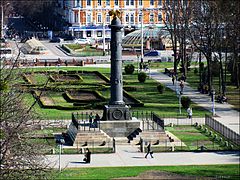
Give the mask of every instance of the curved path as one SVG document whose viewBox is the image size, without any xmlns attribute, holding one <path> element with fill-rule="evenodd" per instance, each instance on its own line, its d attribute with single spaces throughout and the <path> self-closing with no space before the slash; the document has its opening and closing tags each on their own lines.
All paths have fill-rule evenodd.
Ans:
<svg viewBox="0 0 240 180">
<path fill-rule="evenodd" d="M 224 104 L 219 103 L 215 103 L 215 113 L 217 117 L 214 117 L 214 119 L 220 122 L 231 129 L 235 132 L 239 134 L 239 124 L 240 126 L 239 119 L 239 112 L 235 110 L 234 110 L 232 105 L 226 103 Z M 210 95 L 202 94 L 196 90 L 193 90 L 190 86 L 189 88 L 188 83 L 185 83 L 183 94 L 184 95 L 190 97 L 190 98 L 193 102 L 206 109 L 212 112 L 213 106 Z M 157 70 L 152 70 L 150 74 L 151 77 L 156 80 L 166 85 L 166 86 L 174 91 L 178 91 L 179 87 L 179 82 L 175 83 L 175 85 L 172 84 L 172 78 L 162 73 Z M 194 114 L 194 110 L 193 108 L 193 112 Z"/>
</svg>

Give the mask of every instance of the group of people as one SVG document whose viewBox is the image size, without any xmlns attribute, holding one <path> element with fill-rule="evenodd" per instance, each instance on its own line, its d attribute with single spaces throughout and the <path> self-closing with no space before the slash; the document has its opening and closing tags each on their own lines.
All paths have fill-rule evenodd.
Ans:
<svg viewBox="0 0 240 180">
<path fill-rule="evenodd" d="M 186 78 L 183 74 L 178 80 L 180 81 L 180 85 L 179 83 L 180 89 L 180 94 L 183 94 L 184 84 L 184 83 L 186 79 Z M 172 84 L 175 85 L 176 77 L 174 73 L 172 73 L 171 77 L 172 75 Z"/>
<path fill-rule="evenodd" d="M 100 121 L 100 117 L 99 114 L 95 114 L 97 115 L 94 117 L 92 111 L 89 115 L 89 123 L 91 127 L 97 127 L 97 123 Z"/>
</svg>

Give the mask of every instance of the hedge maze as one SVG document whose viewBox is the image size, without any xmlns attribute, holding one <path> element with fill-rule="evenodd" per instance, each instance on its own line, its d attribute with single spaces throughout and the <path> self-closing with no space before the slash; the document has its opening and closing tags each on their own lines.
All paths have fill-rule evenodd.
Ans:
<svg viewBox="0 0 240 180">
<path fill-rule="evenodd" d="M 62 110 L 77 110 L 97 108 L 102 108 L 106 104 L 107 104 L 110 98 L 110 79 L 103 74 L 97 71 L 39 71 L 35 72 L 28 72 L 23 74 L 23 79 L 25 83 L 21 85 L 24 86 L 28 93 L 29 91 L 37 101 L 41 108 L 55 109 Z M 136 107 L 143 106 L 142 102 L 134 98 L 126 89 L 123 93 L 125 103 L 132 106 Z"/>
</svg>

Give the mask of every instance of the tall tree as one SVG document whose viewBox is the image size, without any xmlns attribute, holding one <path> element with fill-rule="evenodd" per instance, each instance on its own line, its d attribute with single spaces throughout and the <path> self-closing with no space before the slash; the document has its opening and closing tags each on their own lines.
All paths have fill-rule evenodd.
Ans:
<svg viewBox="0 0 240 180">
<path fill-rule="evenodd" d="M 5 66 L 4 64 L 0 64 L 0 147 L 1 151 L 0 160 L 0 175 L 2 179 L 47 179 L 51 177 L 50 174 L 51 170 L 45 160 L 45 146 L 40 144 L 34 143 L 30 137 L 34 134 L 34 131 L 38 125 L 39 121 L 36 121 L 38 118 L 32 110 L 33 109 L 31 105 L 29 106 L 24 99 L 24 89 L 21 89 L 18 84 L 19 82 L 19 77 L 21 77 L 23 72 L 16 67 L 18 63 L 18 58 L 15 60 L 13 60 L 13 66 Z M 0 63 L 3 63 L 2 59 L 0 59 Z"/>
</svg>

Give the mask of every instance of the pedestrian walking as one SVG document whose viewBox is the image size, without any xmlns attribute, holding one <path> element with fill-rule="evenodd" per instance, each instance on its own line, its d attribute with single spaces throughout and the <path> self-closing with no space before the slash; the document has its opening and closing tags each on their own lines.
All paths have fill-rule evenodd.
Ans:
<svg viewBox="0 0 240 180">
<path fill-rule="evenodd" d="M 172 75 L 172 80 L 173 86 L 175 83 L 175 77 L 176 76 Z"/>
<path fill-rule="evenodd" d="M 91 159 L 91 152 L 87 147 L 86 150 L 85 156 L 83 160 L 86 162 L 84 163 L 90 163 Z"/>
<path fill-rule="evenodd" d="M 184 93 L 183 92 L 184 84 L 182 80 L 180 82 L 180 86 L 179 84 L 180 88 L 180 94 Z"/>
<path fill-rule="evenodd" d="M 151 158 L 153 158 L 152 153 L 153 155 L 153 152 L 151 148 L 151 143 L 149 143 L 147 147 L 147 154 L 145 156 L 146 159 L 149 154 L 150 154 Z"/>
<path fill-rule="evenodd" d="M 189 107 L 187 110 L 189 120 L 190 119 L 192 118 L 192 108 Z"/>
</svg>

